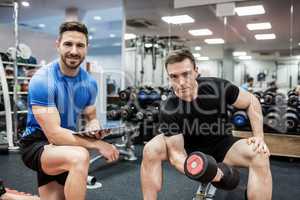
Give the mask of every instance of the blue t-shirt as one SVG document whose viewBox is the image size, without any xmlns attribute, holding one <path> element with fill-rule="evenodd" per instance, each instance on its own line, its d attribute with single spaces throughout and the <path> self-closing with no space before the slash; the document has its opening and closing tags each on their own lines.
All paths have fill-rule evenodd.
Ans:
<svg viewBox="0 0 300 200">
<path fill-rule="evenodd" d="M 30 81 L 29 85 L 28 100 L 28 109 L 26 129 L 22 137 L 24 137 L 33 133 L 37 130 L 41 130 L 40 126 L 36 120 L 32 112 L 32 106 L 56 107 L 60 115 L 61 121 L 61 127 L 75 131 L 77 126 L 77 121 L 79 116 L 86 107 L 94 104 L 97 96 L 98 89 L 96 80 L 89 75 L 84 69 L 80 67 L 79 73 L 74 77 L 67 76 L 62 73 L 57 61 L 43 67 L 37 71 Z"/>
</svg>

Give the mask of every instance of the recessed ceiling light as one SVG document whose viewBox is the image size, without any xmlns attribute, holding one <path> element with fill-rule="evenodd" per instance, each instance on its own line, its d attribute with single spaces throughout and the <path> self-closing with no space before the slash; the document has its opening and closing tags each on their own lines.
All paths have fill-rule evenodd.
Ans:
<svg viewBox="0 0 300 200">
<path fill-rule="evenodd" d="M 200 51 L 202 49 L 201 46 L 197 46 L 193 49 L 195 49 L 195 51 Z"/>
<path fill-rule="evenodd" d="M 198 29 L 194 30 L 189 30 L 189 33 L 194 36 L 203 36 L 212 35 L 212 31 L 208 29 Z"/>
<path fill-rule="evenodd" d="M 88 30 L 91 32 L 95 32 L 97 30 L 95 29 L 97 28 L 93 27 Z"/>
<path fill-rule="evenodd" d="M 167 16 L 160 18 L 164 21 L 168 23 L 175 24 L 193 23 L 195 20 L 191 17 L 188 15 L 180 15 L 176 16 Z"/>
<path fill-rule="evenodd" d="M 137 36 L 135 34 L 129 33 L 125 33 L 124 39 L 126 40 L 135 39 Z"/>
<path fill-rule="evenodd" d="M 202 56 L 198 53 L 193 53 L 193 55 L 196 59 L 197 58 Z"/>
<path fill-rule="evenodd" d="M 94 16 L 93 19 L 99 21 L 103 19 L 99 16 Z"/>
<path fill-rule="evenodd" d="M 109 37 L 112 38 L 116 37 L 116 35 L 114 34 L 110 34 Z"/>
<path fill-rule="evenodd" d="M 243 51 L 235 51 L 234 53 L 233 51 L 233 56 L 246 56 L 247 54 L 247 52 Z"/>
<path fill-rule="evenodd" d="M 253 23 L 247 24 L 247 28 L 250 30 L 263 30 L 270 29 L 272 28 L 271 23 L 267 22 L 263 23 Z"/>
<path fill-rule="evenodd" d="M 264 9 L 263 5 L 257 5 L 253 6 L 249 6 L 241 7 L 237 7 L 235 8 L 235 12 L 236 12 L 238 16 L 243 16 L 254 15 L 258 15 L 263 14 L 265 13 L 265 9 Z"/>
<path fill-rule="evenodd" d="M 30 3 L 26 1 L 23 1 L 21 2 L 22 6 L 27 7 L 31 6 L 30 5 Z"/>
<path fill-rule="evenodd" d="M 214 38 L 212 39 L 207 39 L 203 40 L 206 42 L 204 43 L 211 44 L 223 44 L 226 42 L 221 38 Z"/>
<path fill-rule="evenodd" d="M 251 60 L 253 58 L 250 56 L 239 56 L 238 58 L 241 60 Z"/>
<path fill-rule="evenodd" d="M 201 61 L 205 61 L 209 60 L 209 57 L 198 57 L 197 60 Z"/>
<path fill-rule="evenodd" d="M 300 46 L 300 43 L 297 44 Z"/>
<path fill-rule="evenodd" d="M 45 24 L 39 24 L 38 27 L 43 28 L 47 27 L 46 26 Z"/>
<path fill-rule="evenodd" d="M 113 46 L 121 46 L 121 43 L 113 43 L 112 47 Z"/>
<path fill-rule="evenodd" d="M 272 33 L 273 34 L 256 34 L 255 37 L 257 40 L 269 40 L 277 38 L 276 37 L 276 35 Z"/>
</svg>

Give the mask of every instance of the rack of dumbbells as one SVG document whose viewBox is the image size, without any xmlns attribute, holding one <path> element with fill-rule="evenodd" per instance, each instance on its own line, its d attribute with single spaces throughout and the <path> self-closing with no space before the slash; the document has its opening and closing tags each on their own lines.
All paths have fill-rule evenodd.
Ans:
<svg viewBox="0 0 300 200">
<path fill-rule="evenodd" d="M 300 103 L 298 95 L 296 94 L 294 90 L 288 92 L 287 96 L 281 93 L 265 92 L 254 92 L 254 94 L 258 99 L 261 104 L 263 116 L 264 116 L 264 132 L 279 134 L 290 134 L 295 135 L 300 134 L 299 112 L 300 108 Z M 252 129 L 251 128 L 248 117 L 245 110 L 234 110 L 232 114 L 231 120 L 236 130 L 240 130 L 249 131 Z"/>
<path fill-rule="evenodd" d="M 146 87 L 135 88 L 129 87 L 119 92 L 119 103 L 113 105 L 109 105 L 107 115 L 108 120 L 120 120 L 131 123 L 139 125 L 140 129 L 140 134 L 135 139 L 135 143 L 142 143 L 151 139 L 157 133 L 157 129 L 159 120 L 159 109 L 161 100 L 166 98 L 170 90 L 166 88 L 158 87 L 160 88 Z"/>
<path fill-rule="evenodd" d="M 262 109 L 264 126 L 265 140 L 270 150 L 272 155 L 286 156 L 293 157 L 300 157 L 300 118 L 299 114 L 300 108 L 300 99 L 295 90 L 291 90 L 285 95 L 281 93 L 263 92 L 255 92 L 253 93 L 258 99 L 261 104 Z M 240 110 L 232 109 L 231 120 L 234 127 L 234 131 L 233 133 L 235 136 L 244 138 L 251 137 L 251 127 L 249 119 L 247 115 L 246 110 Z"/>
</svg>

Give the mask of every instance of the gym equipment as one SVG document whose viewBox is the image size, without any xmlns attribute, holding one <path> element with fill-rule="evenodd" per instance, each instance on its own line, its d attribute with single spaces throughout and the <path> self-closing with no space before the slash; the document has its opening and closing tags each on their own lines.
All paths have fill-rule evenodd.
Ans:
<svg viewBox="0 0 300 200">
<path fill-rule="evenodd" d="M 274 100 L 275 104 L 281 106 L 286 104 L 286 98 L 284 94 L 282 93 L 276 93 L 274 98 L 276 98 Z"/>
<path fill-rule="evenodd" d="M 299 116 L 297 110 L 294 108 L 288 107 L 285 114 L 284 114 L 282 118 L 282 122 L 283 122 L 287 131 L 296 131 L 299 124 Z"/>
<path fill-rule="evenodd" d="M 118 138 L 122 138 L 122 143 L 115 144 L 115 145 L 119 151 L 120 155 L 121 156 L 122 156 L 124 160 L 130 161 L 134 161 L 138 159 L 137 158 L 134 151 L 135 149 L 133 145 L 132 144 L 132 137 L 138 133 L 139 129 L 137 126 L 132 126 L 126 125 L 121 127 L 113 128 L 109 128 L 112 130 L 110 135 L 107 136 L 102 139 L 106 141 L 107 142 L 112 143 L 111 140 Z M 102 184 L 98 182 L 97 181 L 96 177 L 92 176 L 88 176 L 87 180 L 88 186 L 86 187 L 90 189 L 102 187 Z M 103 158 L 103 155 L 98 155 L 90 159 L 90 165 L 94 164 L 99 159 Z"/>
<path fill-rule="evenodd" d="M 246 112 L 242 110 L 239 110 L 235 112 L 232 115 L 231 120 L 233 124 L 237 127 L 243 127 L 247 125 L 248 123 L 249 125 L 249 120 Z"/>
<path fill-rule="evenodd" d="M 264 119 L 265 123 L 267 127 L 273 129 L 271 130 L 279 131 L 281 127 L 281 117 L 282 111 L 279 107 L 271 106 L 267 111 L 267 113 Z"/>
<path fill-rule="evenodd" d="M 203 183 L 208 183 L 213 180 L 217 173 L 217 164 L 214 158 L 208 155 L 206 155 L 200 152 L 192 152 L 186 159 L 184 165 L 184 171 L 187 176 L 192 179 L 195 180 L 199 181 Z"/>
<path fill-rule="evenodd" d="M 122 101 L 128 101 L 130 99 L 130 95 L 132 91 L 132 88 L 129 87 L 127 88 L 126 89 L 119 92 L 119 96 Z"/>
<path fill-rule="evenodd" d="M 192 200 L 214 200 L 212 199 L 216 196 L 215 195 L 217 189 L 210 183 L 200 183 L 200 184 L 195 195 Z"/>
<path fill-rule="evenodd" d="M 295 90 L 292 90 L 288 92 L 288 106 L 293 107 L 294 107 L 294 108 L 298 106 L 300 101 L 299 102 L 299 97 L 296 93 Z"/>
<path fill-rule="evenodd" d="M 200 152 L 192 152 L 186 159 L 184 165 L 184 171 L 186 175 L 190 178 L 194 180 L 196 180 L 202 183 L 209 183 L 209 182 L 216 187 L 225 190 L 232 190 L 237 187 L 239 183 L 239 179 L 240 179 L 238 170 L 225 164 L 226 163 L 219 163 L 217 164 L 215 160 L 212 156 L 206 155 Z M 219 182 L 211 182 L 214 178 L 217 174 L 218 167 L 223 172 L 223 176 Z"/>
<path fill-rule="evenodd" d="M 275 103 L 275 93 L 271 92 L 266 92 L 268 93 L 265 93 L 263 97 L 264 101 L 265 104 L 270 105 L 274 105 Z"/>
<path fill-rule="evenodd" d="M 136 112 L 137 114 L 137 109 L 135 105 L 131 103 L 128 105 L 124 105 L 126 106 L 121 107 L 121 118 L 126 121 L 130 121 L 131 119 L 135 118 Z"/>
</svg>

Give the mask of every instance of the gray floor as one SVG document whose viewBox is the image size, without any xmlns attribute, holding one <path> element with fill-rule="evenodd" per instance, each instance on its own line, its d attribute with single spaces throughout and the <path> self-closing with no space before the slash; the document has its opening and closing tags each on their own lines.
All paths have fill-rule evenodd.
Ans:
<svg viewBox="0 0 300 200">
<path fill-rule="evenodd" d="M 102 161 L 100 161 L 91 166 L 90 173 L 95 176 L 103 185 L 102 189 L 88 190 L 87 199 L 90 200 L 129 200 L 142 199 L 140 185 L 140 178 L 139 173 L 142 147 L 140 145 L 137 149 L 137 153 L 139 160 L 134 162 L 122 161 L 112 165 L 107 165 Z M 272 157 L 271 162 L 271 167 L 273 178 L 273 186 L 274 190 L 273 200 L 290 200 L 299 199 L 300 193 L 300 160 L 291 161 L 285 158 Z M 24 192 L 37 193 L 37 187 L 35 174 L 29 169 L 24 166 L 20 159 L 20 154 L 12 153 L 8 155 L 0 155 L 0 177 L 4 180 L 7 187 L 10 187 Z M 163 167 L 164 171 L 164 184 L 162 192 L 159 195 L 159 199 L 166 200 L 191 200 L 193 195 L 197 188 L 198 184 L 182 175 L 175 170 L 166 162 Z M 215 200 L 225 200 L 243 199 L 243 193 L 246 186 L 247 178 L 247 170 L 241 170 L 241 182 L 238 188 L 230 192 L 218 190 Z"/>
</svg>

